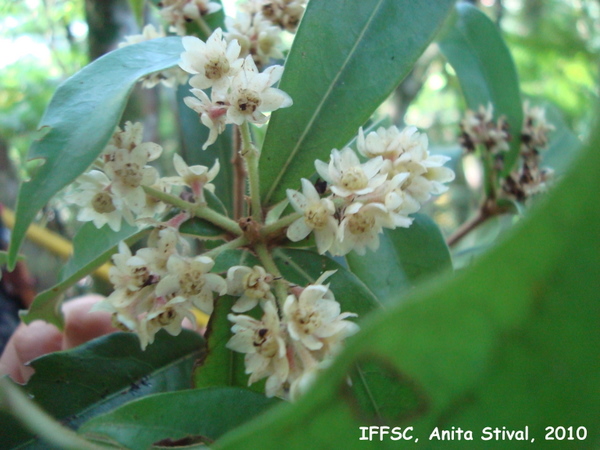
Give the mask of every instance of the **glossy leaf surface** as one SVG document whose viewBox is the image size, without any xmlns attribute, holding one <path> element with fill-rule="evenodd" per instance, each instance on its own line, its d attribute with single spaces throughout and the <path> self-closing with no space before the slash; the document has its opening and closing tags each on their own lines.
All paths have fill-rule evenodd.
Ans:
<svg viewBox="0 0 600 450">
<path fill-rule="evenodd" d="M 116 333 L 99 338 L 72 350 L 54 353 L 40 358 L 30 363 L 36 372 L 25 387 L 26 392 L 35 398 L 36 403 L 53 416 L 74 428 L 95 415 L 109 411 L 124 403 L 149 394 L 190 388 L 192 368 L 203 348 L 204 340 L 198 334 L 185 330 L 179 336 L 173 337 L 164 332 L 158 334 L 154 343 L 142 352 L 137 336 L 127 333 Z M 20 427 L 11 416 L 1 414 L 0 419 L 1 429 L 9 431 L 0 434 L 0 447 L 7 448 L 34 439 Z"/>
<path fill-rule="evenodd" d="M 405 292 L 416 285 L 420 281 L 442 273 L 451 269 L 452 265 L 449 250 L 439 229 L 432 219 L 422 214 L 417 214 L 413 223 L 409 228 L 398 228 L 394 230 L 386 230 L 380 237 L 380 248 L 375 252 L 368 251 L 365 255 L 359 255 L 353 252 L 347 255 L 346 259 L 352 272 L 360 278 L 383 303 L 393 296 Z"/>
</svg>

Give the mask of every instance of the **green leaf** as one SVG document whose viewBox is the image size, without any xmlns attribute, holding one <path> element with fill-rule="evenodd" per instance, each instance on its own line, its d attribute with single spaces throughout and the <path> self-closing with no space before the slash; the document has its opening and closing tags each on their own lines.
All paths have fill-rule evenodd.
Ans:
<svg viewBox="0 0 600 450">
<path fill-rule="evenodd" d="M 128 0 L 129 5 L 139 27 L 143 27 L 144 19 L 143 15 L 145 2 L 144 0 Z"/>
<path fill-rule="evenodd" d="M 231 386 L 246 387 L 248 383 L 248 377 L 245 373 L 244 354 L 229 350 L 226 345 L 232 335 L 230 331 L 231 325 L 227 317 L 237 299 L 230 296 L 222 296 L 217 299 L 214 310 L 210 317 L 205 336 L 207 340 L 207 352 L 198 362 L 194 371 L 194 388 L 204 388 L 218 386 Z"/>
<path fill-rule="evenodd" d="M 266 206 L 271 205 L 285 198 L 285 188 L 297 188 L 301 177 L 308 178 L 314 171 L 314 159 L 328 160 L 331 149 L 340 148 L 348 143 L 375 110 L 407 74 L 433 37 L 448 13 L 454 0 L 441 0 L 431 4 L 406 0 L 366 0 L 351 2 L 344 0 L 310 1 L 300 25 L 287 61 L 279 87 L 290 95 L 294 102 L 292 107 L 276 111 L 271 118 L 261 155 L 261 195 Z"/>
<path fill-rule="evenodd" d="M 154 395 L 132 402 L 112 412 L 89 421 L 80 428 L 79 432 L 87 437 L 117 443 L 129 449 L 147 449 L 158 442 L 167 440 L 174 441 L 187 437 L 186 444 L 211 443 L 225 433 L 256 417 L 277 403 L 277 399 L 269 399 L 257 393 L 239 388 L 208 388 Z"/>
<path fill-rule="evenodd" d="M 309 436 L 313 447 L 353 448 L 361 435 L 358 427 L 377 423 L 367 417 L 364 410 L 356 407 L 356 398 L 341 390 L 354 363 L 373 361 L 388 368 L 388 373 L 398 379 L 398 387 L 405 390 L 405 406 L 383 423 L 391 426 L 414 427 L 412 434 L 423 448 L 437 447 L 428 438 L 436 426 L 449 431 L 453 426 L 472 431 L 477 442 L 484 427 L 505 427 L 510 430 L 523 430 L 527 425 L 536 443 L 543 441 L 548 426 L 586 426 L 588 437 L 584 442 L 573 442 L 572 446 L 593 447 L 600 438 L 598 367 L 600 304 L 597 297 L 600 290 L 600 236 L 597 232 L 600 211 L 590 199 L 595 196 L 597 175 L 600 170 L 600 127 L 596 121 L 594 136 L 584 155 L 542 204 L 517 226 L 512 235 L 458 275 L 416 291 L 403 304 L 395 304 L 372 319 L 319 380 L 312 391 L 293 405 L 278 407 L 264 417 L 224 438 L 215 448 L 270 448 L 285 440 L 287 448 L 302 448 Z M 512 441 L 511 447 L 531 447 L 530 442 Z M 446 442 L 452 448 L 460 448 L 464 444 Z"/>
<path fill-rule="evenodd" d="M 230 213 L 233 207 L 233 174 L 234 168 L 231 163 L 232 155 L 232 138 L 234 130 L 234 126 L 228 126 L 226 130 L 220 134 L 215 143 L 202 151 L 202 147 L 208 138 L 209 129 L 200 123 L 198 114 L 183 103 L 183 98 L 192 95 L 189 91 L 190 87 L 187 85 L 178 87 L 177 94 L 177 105 L 179 117 L 178 121 L 182 143 L 182 154 L 188 165 L 203 165 L 210 168 L 214 165 L 215 160 L 219 160 L 220 166 L 219 174 L 212 183 L 215 185 L 215 192 Z"/>
<path fill-rule="evenodd" d="M 124 224 L 119 232 L 115 232 L 107 226 L 98 229 L 89 221 L 82 226 L 73 240 L 74 254 L 65 266 L 59 283 L 36 296 L 28 311 L 21 315 L 23 322 L 30 323 L 35 320 L 43 320 L 56 326 L 61 330 L 64 325 L 64 320 L 60 306 L 62 302 L 62 294 L 73 285 L 110 259 L 111 255 L 117 251 L 119 241 L 127 240 L 130 242 L 138 240 L 147 230 L 140 230 L 136 227 Z"/>
<path fill-rule="evenodd" d="M 424 214 L 417 214 L 412 225 L 408 228 L 398 228 L 394 230 L 386 230 L 380 237 L 380 246 L 376 252 L 368 252 L 362 256 L 352 252 L 345 256 L 351 271 L 361 279 L 381 301 L 385 302 L 392 296 L 397 296 L 410 290 L 423 280 L 445 272 L 453 268 L 449 250 L 439 229 L 433 220 Z"/>
<path fill-rule="evenodd" d="M 157 333 L 155 342 L 144 351 L 140 349 L 138 337 L 128 333 L 115 333 L 101 337 L 71 350 L 53 353 L 35 360 L 31 364 L 36 372 L 25 387 L 26 392 L 35 398 L 37 404 L 53 416 L 74 428 L 94 416 L 111 410 L 124 403 L 148 394 L 191 388 L 191 373 L 195 361 L 201 353 L 204 341 L 199 334 L 185 330 L 177 337 L 173 337 L 164 332 Z M 0 447 L 7 448 L 30 441 L 34 438 L 27 433 L 9 416 L 2 414 L 0 418 L 0 428 L 11 431 L 0 433 Z"/>
<path fill-rule="evenodd" d="M 106 145 L 118 124 L 130 93 L 139 78 L 150 73 L 162 70 L 176 65 L 183 50 L 180 37 L 169 37 L 148 41 L 118 49 L 96 60 L 63 83 L 55 93 L 38 127 L 48 131 L 42 138 L 31 145 L 29 159 L 43 158 L 44 162 L 29 181 L 22 184 L 18 196 L 16 211 L 16 222 L 9 251 L 10 263 L 12 267 L 26 231 L 36 214 L 52 196 L 73 181 L 90 166 Z"/>
<path fill-rule="evenodd" d="M 504 174 L 509 173 L 516 162 L 520 149 L 520 134 L 522 126 L 523 115 L 518 76 L 514 62 L 507 46 L 503 39 L 497 26 L 482 12 L 475 7 L 466 3 L 459 3 L 456 7 L 456 13 L 452 18 L 452 23 L 438 41 L 440 48 L 456 72 L 468 107 L 476 112 L 482 104 L 486 108 L 489 102 L 494 106 L 494 118 L 504 115 L 509 125 L 509 131 L 513 138 L 510 144 L 510 149 L 504 159 L 505 163 Z"/>
</svg>

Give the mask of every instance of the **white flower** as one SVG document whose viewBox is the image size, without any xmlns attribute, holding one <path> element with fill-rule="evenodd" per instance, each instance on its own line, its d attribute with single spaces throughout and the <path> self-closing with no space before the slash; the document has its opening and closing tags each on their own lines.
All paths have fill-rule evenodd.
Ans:
<svg viewBox="0 0 600 450">
<path fill-rule="evenodd" d="M 104 166 L 104 170 L 106 174 L 111 180 L 111 188 L 114 193 L 120 196 L 129 207 L 136 213 L 140 212 L 145 207 L 146 195 L 142 186 L 148 186 L 154 184 L 158 178 L 158 173 L 155 168 L 147 165 L 148 159 L 148 153 L 146 149 L 142 144 L 130 150 L 123 148 L 117 148 L 110 154 L 109 159 Z"/>
<path fill-rule="evenodd" d="M 75 204 L 80 207 L 77 217 L 78 221 L 92 221 L 98 229 L 107 223 L 113 231 L 119 231 L 121 227 L 121 222 L 124 217 L 128 223 L 133 224 L 134 220 L 132 212 L 120 196 L 115 195 L 111 190 L 111 182 L 105 174 L 97 170 L 93 170 L 83 174 L 77 179 L 77 184 L 73 191 L 64 197 L 67 202 Z"/>
<path fill-rule="evenodd" d="M 177 254 L 177 244 L 184 242 L 176 230 L 169 228 L 157 229 L 152 231 L 148 239 L 148 247 L 140 249 L 136 252 L 136 256 L 141 258 L 148 263 L 151 272 L 160 276 L 166 275 L 167 271 L 167 262 L 171 256 Z"/>
<path fill-rule="evenodd" d="M 287 191 L 287 195 L 290 203 L 297 213 L 303 213 L 303 217 L 299 218 L 288 227 L 287 232 L 287 237 L 294 242 L 300 241 L 313 231 L 319 253 L 323 254 L 332 247 L 337 230 L 338 225 L 337 221 L 334 217 L 335 207 L 332 201 L 326 198 L 321 199 L 314 186 L 306 179 L 301 180 L 303 191 L 302 193 L 289 189 Z"/>
<path fill-rule="evenodd" d="M 112 258 L 114 265 L 109 270 L 109 279 L 116 289 L 126 289 L 130 291 L 136 291 L 144 287 L 153 283 L 153 277 L 146 261 L 138 256 L 133 256 L 129 248 L 125 242 L 120 242 L 118 247 L 119 252 L 113 255 Z"/>
<path fill-rule="evenodd" d="M 229 314 L 228 319 L 235 324 L 230 328 L 234 335 L 227 344 L 227 348 L 245 354 L 246 373 L 251 375 L 248 382 L 249 385 L 262 378 L 268 377 L 265 390 L 268 397 L 276 395 L 282 388 L 283 383 L 287 380 L 290 370 L 285 339 L 277 312 L 276 306 L 270 301 L 264 304 L 264 315 L 260 321 L 245 315 L 237 315 Z"/>
<path fill-rule="evenodd" d="M 205 89 L 212 87 L 217 90 L 226 89 L 229 83 L 229 77 L 235 75 L 240 69 L 242 62 L 238 57 L 240 50 L 240 46 L 237 41 L 233 41 L 228 44 L 223 37 L 221 28 L 217 28 L 207 40 L 206 43 L 195 37 L 191 36 L 187 36 L 182 39 L 182 43 L 186 51 L 181 54 L 181 59 L 179 66 L 187 72 L 194 75 L 191 80 L 196 88 Z"/>
<path fill-rule="evenodd" d="M 501 116 L 496 123 L 493 120 L 493 107 L 490 102 L 486 109 L 482 104 L 477 113 L 470 110 L 466 112 L 465 117 L 460 124 L 462 134 L 460 139 L 461 145 L 469 151 L 474 151 L 476 146 L 481 145 L 493 154 L 498 154 L 503 151 L 509 151 L 508 141 L 510 137 L 508 133 L 506 120 Z"/>
<path fill-rule="evenodd" d="M 229 17 L 225 18 L 228 31 L 225 35 L 228 41 L 238 40 L 241 47 L 240 56 L 244 57 L 251 55 L 257 65 L 264 66 L 269 62 L 271 58 L 280 59 L 284 56 L 280 48 L 281 44 L 281 29 L 268 21 L 264 20 L 261 15 L 251 15 L 239 11 L 235 19 Z"/>
<path fill-rule="evenodd" d="M 384 163 L 382 157 L 373 158 L 362 165 L 352 149 L 346 147 L 341 152 L 336 149 L 332 149 L 330 163 L 327 164 L 319 160 L 315 161 L 315 166 L 317 171 L 322 178 L 330 184 L 330 188 L 333 193 L 341 197 L 348 197 L 354 195 L 364 195 L 374 191 L 373 190 L 385 182 L 387 176 L 379 172 Z"/>
<path fill-rule="evenodd" d="M 217 138 L 225 129 L 227 121 L 227 111 L 229 106 L 224 99 L 219 99 L 219 95 L 214 90 L 212 93 L 212 100 L 207 96 L 205 92 L 200 89 L 195 88 L 190 90 L 195 97 L 185 97 L 184 101 L 187 106 L 195 111 L 199 114 L 201 122 L 208 127 L 210 131 L 208 139 L 203 145 L 202 149 L 204 150 L 210 145 L 215 142 Z M 193 87 L 195 83 L 193 80 L 189 82 Z"/>
<path fill-rule="evenodd" d="M 260 74 L 252 58 L 248 56 L 244 61 L 241 71 L 233 78 L 228 96 L 229 108 L 227 112 L 228 120 L 240 126 L 244 121 L 261 124 L 268 120 L 264 113 L 273 111 L 279 108 L 292 106 L 292 100 L 287 93 L 279 89 L 270 87 L 280 79 L 283 72 L 283 66 L 271 66 Z"/>
<path fill-rule="evenodd" d="M 345 320 L 349 317 L 357 317 L 352 313 L 341 313 L 340 305 L 334 298 L 333 294 L 326 285 L 308 285 L 297 299 L 295 295 L 288 295 L 284 305 L 283 310 L 289 333 L 291 338 L 302 343 L 305 347 L 312 351 L 319 350 L 323 347 L 323 339 L 335 336 L 342 336 L 346 337 L 358 331 L 358 326 L 352 322 Z"/>
<path fill-rule="evenodd" d="M 186 25 L 189 20 L 197 20 L 202 16 L 214 13 L 221 9 L 221 4 L 204 0 L 162 0 L 160 14 L 165 21 L 171 24 L 170 30 L 182 36 L 186 35 Z"/>
<path fill-rule="evenodd" d="M 273 276 L 267 273 L 263 267 L 259 266 L 255 266 L 251 268 L 243 266 L 232 266 L 227 273 L 227 293 L 230 295 L 241 296 L 237 302 L 232 306 L 232 311 L 237 312 L 245 312 L 255 307 L 260 300 L 269 300 L 274 301 L 275 299 L 271 291 L 271 284 L 273 280 Z"/>
<path fill-rule="evenodd" d="M 211 169 L 205 166 L 200 165 L 188 166 L 180 155 L 174 154 L 173 163 L 179 177 L 168 177 L 167 180 L 174 184 L 185 185 L 190 187 L 197 203 L 205 203 L 203 189 L 214 192 L 215 186 L 210 182 L 214 180 L 220 169 L 220 164 L 218 158 Z"/>
<path fill-rule="evenodd" d="M 359 130 L 357 141 L 357 150 L 363 155 L 369 158 L 380 156 L 388 160 L 395 160 L 404 153 L 409 152 L 426 150 L 428 145 L 427 134 L 419 134 L 416 127 L 408 127 L 400 131 L 394 125 L 388 128 L 379 127 L 376 132 L 371 132 L 365 137 L 362 127 Z"/>
<path fill-rule="evenodd" d="M 168 275 L 162 278 L 156 287 L 156 295 L 159 297 L 172 298 L 176 296 L 180 296 L 192 302 L 194 305 L 207 314 L 212 313 L 213 307 L 213 291 L 223 296 L 227 291 L 227 286 L 225 281 L 219 275 L 210 273 L 209 272 L 214 265 L 214 261 L 210 258 L 206 256 L 198 256 L 193 259 L 174 254 L 170 256 L 167 262 L 167 269 Z"/>
<path fill-rule="evenodd" d="M 379 235 L 382 231 L 383 227 L 395 229 L 394 217 L 393 219 L 385 205 L 381 203 L 371 203 L 363 204 L 357 201 L 345 208 L 343 219 L 338 230 L 338 239 L 330 251 L 333 255 L 344 255 L 353 250 L 354 250 L 360 255 L 365 255 L 367 247 L 374 251 L 378 249 L 379 245 Z"/>
</svg>

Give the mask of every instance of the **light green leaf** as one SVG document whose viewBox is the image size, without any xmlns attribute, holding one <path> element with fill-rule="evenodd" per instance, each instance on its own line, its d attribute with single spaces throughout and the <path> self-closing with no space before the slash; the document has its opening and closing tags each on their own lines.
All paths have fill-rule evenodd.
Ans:
<svg viewBox="0 0 600 450">
<path fill-rule="evenodd" d="M 595 197 L 597 176 L 600 170 L 600 127 L 596 121 L 594 137 L 584 155 L 542 204 L 517 226 L 512 235 L 458 275 L 416 291 L 403 304 L 395 304 L 369 321 L 309 393 L 295 404 L 278 407 L 262 418 L 224 437 L 214 448 L 265 449 L 286 441 L 286 448 L 304 448 L 308 436 L 314 448 L 353 448 L 361 434 L 359 427 L 376 423 L 345 388 L 345 379 L 355 363 L 368 362 L 387 367 L 389 375 L 405 393 L 403 409 L 384 418 L 383 424 L 401 427 L 413 426 L 411 447 L 437 448 L 442 444 L 427 439 L 436 426 L 447 430 L 458 427 L 473 431 L 475 442 L 479 441 L 484 427 L 505 427 L 509 430 L 523 430 L 528 426 L 530 439 L 543 443 L 547 426 L 587 427 L 587 440 L 568 443 L 575 447 L 592 447 L 600 440 L 600 392 L 598 388 L 598 349 L 600 345 L 600 303 L 597 296 L 600 291 L 600 236 L 597 232 L 600 210 L 589 199 Z M 363 445 L 379 448 L 397 448 L 398 442 L 377 440 Z M 511 441 L 511 448 L 531 448 L 530 441 Z M 446 442 L 451 448 L 462 448 L 464 443 Z"/>
<path fill-rule="evenodd" d="M 351 271 L 361 279 L 381 301 L 385 302 L 393 296 L 397 297 L 414 287 L 421 281 L 450 270 L 452 266 L 449 250 L 439 229 L 433 220 L 424 214 L 417 214 L 412 225 L 408 228 L 398 228 L 394 230 L 386 230 L 380 237 L 380 246 L 376 252 L 369 252 L 362 256 L 352 252 L 345 256 Z"/>
<path fill-rule="evenodd" d="M 509 132 L 513 137 L 510 146 L 510 150 L 505 156 L 504 174 L 510 173 L 518 157 L 520 148 L 520 134 L 522 126 L 523 115 L 518 76 L 514 62 L 507 46 L 503 39 L 497 26 L 482 12 L 472 5 L 465 3 L 458 3 L 450 25 L 440 37 L 438 41 L 441 50 L 456 72 L 468 107 L 476 112 L 482 104 L 486 108 L 489 102 L 494 106 L 494 118 L 504 115 L 509 125 Z"/>
<path fill-rule="evenodd" d="M 16 211 L 16 222 L 9 251 L 11 268 L 27 228 L 37 213 L 51 197 L 74 180 L 89 167 L 106 145 L 118 124 L 130 93 L 139 78 L 150 73 L 162 70 L 176 65 L 183 50 L 180 37 L 169 37 L 148 41 L 118 49 L 98 59 L 64 82 L 55 93 L 38 127 L 48 131 L 42 138 L 31 145 L 29 159 L 43 158 L 44 162 L 29 181 L 22 184 L 18 196 Z"/>
<path fill-rule="evenodd" d="M 309 2 L 291 49 L 279 87 L 292 97 L 295 105 L 275 112 L 271 119 L 261 154 L 261 195 L 266 205 L 272 205 L 285 198 L 285 188 L 297 188 L 301 177 L 308 178 L 314 171 L 314 159 L 328 160 L 331 149 L 341 147 L 348 143 L 375 110 L 406 75 L 441 25 L 454 1 L 442 0 L 432 3 L 403 0 L 366 0 L 351 2 L 344 0 L 329 0 Z"/>
<path fill-rule="evenodd" d="M 144 16 L 144 10 L 145 0 L 128 0 L 129 5 L 139 27 L 143 26 L 144 19 L 143 14 Z"/>
<path fill-rule="evenodd" d="M 177 337 L 172 337 L 163 331 L 157 334 L 155 342 L 144 351 L 140 350 L 138 337 L 129 333 L 115 333 L 98 338 L 72 350 L 53 353 L 35 360 L 31 364 L 36 371 L 24 389 L 44 410 L 74 429 L 90 418 L 113 409 L 127 402 L 149 394 L 186 389 L 191 388 L 191 372 L 204 344 L 202 337 L 195 333 L 185 330 Z M 21 428 L 11 416 L 0 413 L 0 447 L 7 448 L 26 443 L 35 446 L 37 440 Z"/>
<path fill-rule="evenodd" d="M 115 232 L 107 226 L 98 229 L 89 221 L 82 226 L 73 240 L 74 254 L 64 267 L 60 282 L 54 286 L 36 296 L 28 311 L 21 315 L 23 322 L 30 323 L 35 320 L 43 320 L 56 326 L 61 330 L 64 325 L 64 320 L 60 306 L 62 302 L 62 293 L 106 262 L 117 249 L 118 243 L 123 240 L 135 242 L 145 234 L 148 230 L 140 230 L 136 227 L 124 224 L 119 232 Z"/>
<path fill-rule="evenodd" d="M 82 426 L 78 431 L 86 437 L 117 443 L 129 449 L 147 449 L 159 441 L 175 441 L 185 438 L 186 444 L 211 443 L 225 433 L 258 416 L 266 410 L 278 403 L 278 399 L 269 399 L 260 394 L 240 388 L 225 388 L 221 387 L 183 391 L 149 396 L 130 403 L 110 413 L 91 420 Z"/>
</svg>

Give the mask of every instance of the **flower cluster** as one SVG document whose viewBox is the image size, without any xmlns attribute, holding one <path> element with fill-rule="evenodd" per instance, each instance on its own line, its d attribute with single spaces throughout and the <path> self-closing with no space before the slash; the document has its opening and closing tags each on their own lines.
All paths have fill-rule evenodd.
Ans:
<svg viewBox="0 0 600 450">
<path fill-rule="evenodd" d="M 501 159 L 502 152 L 508 151 L 511 137 L 508 131 L 508 124 L 504 117 L 500 117 L 496 122 L 493 118 L 493 107 L 491 103 L 486 108 L 481 105 L 477 112 L 470 110 L 466 111 L 465 118 L 460 122 L 461 134 L 459 139 L 460 145 L 469 152 L 473 152 L 477 146 L 481 146 L 486 149 L 489 153 Z"/>
<path fill-rule="evenodd" d="M 92 221 L 98 229 L 106 224 L 115 231 L 119 231 L 123 219 L 133 226 L 136 219 L 150 219 L 165 212 L 169 206 L 145 192 L 144 187 L 149 187 L 164 193 L 170 193 L 173 186 L 186 186 L 190 188 L 196 203 L 204 203 L 204 189 L 214 191 L 214 186 L 210 183 L 215 177 L 219 170 L 218 160 L 211 169 L 198 165 L 189 167 L 178 154 L 174 154 L 174 166 L 179 176 L 160 178 L 156 169 L 147 164 L 160 156 L 162 149 L 159 145 L 151 142 L 142 142 L 143 127 L 141 123 L 126 122 L 123 131 L 118 127 L 105 148 L 94 164 L 92 170 L 81 175 L 70 192 L 65 197 L 65 201 L 79 206 L 78 221 Z"/>
<path fill-rule="evenodd" d="M 228 41 L 237 40 L 241 46 L 241 57 L 251 55 L 258 66 L 263 66 L 269 63 L 270 59 L 279 59 L 283 58 L 281 37 L 282 31 L 295 32 L 305 9 L 306 0 L 250 0 L 241 5 L 242 11 L 238 12 L 236 18 L 225 18 L 228 32 L 224 34 Z"/>
<path fill-rule="evenodd" d="M 113 256 L 114 265 L 109 272 L 110 281 L 114 284 L 114 292 L 98 305 L 97 309 L 105 310 L 113 313 L 113 325 L 125 331 L 134 331 L 139 337 L 142 349 L 153 342 L 156 332 L 163 328 L 172 335 L 180 334 L 183 318 L 195 321 L 193 310 L 194 306 L 209 315 L 213 309 L 213 292 L 223 296 L 227 290 L 227 284 L 223 278 L 210 272 L 214 264 L 213 260 L 206 256 L 188 257 L 178 250 L 184 245 L 177 231 L 171 228 L 154 229 L 148 241 L 148 247 L 139 249 L 134 256 L 124 242 L 119 243 L 119 252 Z"/>
<path fill-rule="evenodd" d="M 154 87 L 160 83 L 161 84 L 167 87 L 174 87 L 180 84 L 186 84 L 189 75 L 178 67 L 173 67 L 168 69 L 150 74 L 143 77 L 139 80 L 142 83 L 142 87 L 149 89 Z M 148 24 L 143 29 L 141 35 L 131 35 L 125 37 L 126 41 L 119 44 L 119 48 L 158 38 L 165 37 L 166 33 L 160 25 L 156 29 L 153 24 Z"/>
<path fill-rule="evenodd" d="M 187 105 L 199 114 L 201 122 L 210 129 L 209 137 L 203 147 L 205 149 L 216 140 L 219 134 L 224 131 L 226 124 L 231 123 L 239 125 L 245 122 L 264 124 L 267 120 L 266 113 L 291 105 L 293 100 L 284 92 L 272 86 L 281 78 L 283 66 L 272 66 L 260 73 L 251 57 L 239 58 L 240 44 L 234 40 L 229 43 L 225 40 L 221 29 L 218 29 L 204 42 L 197 38 L 189 36 L 183 38 L 182 42 L 186 51 L 181 56 L 180 68 L 193 75 L 190 80 L 191 90 L 195 97 L 186 97 L 184 100 Z M 210 98 L 204 90 L 211 88 Z"/>
<path fill-rule="evenodd" d="M 537 107 L 530 108 L 528 103 L 524 103 L 524 119 L 521 134 L 521 145 L 520 154 L 521 160 L 518 168 L 502 180 L 502 192 L 504 196 L 520 202 L 524 202 L 531 197 L 546 190 L 546 182 L 553 177 L 553 169 L 540 167 L 540 151 L 548 145 L 548 133 L 555 128 L 546 121 L 544 108 Z"/>
<path fill-rule="evenodd" d="M 250 374 L 249 385 L 267 376 L 265 391 L 268 397 L 276 396 L 289 397 L 293 400 L 304 393 L 318 372 L 339 350 L 343 340 L 358 331 L 358 325 L 345 319 L 357 316 L 351 313 L 341 313 L 340 306 L 328 286 L 321 283 L 334 272 L 326 272 L 314 283 L 305 288 L 295 287 L 286 299 L 280 315 L 273 299 L 264 297 L 261 304 L 263 312 L 261 321 L 246 315 L 228 314 L 229 321 L 233 322 L 232 331 L 234 335 L 228 342 L 227 347 L 238 352 L 245 353 L 246 373 Z"/>
<path fill-rule="evenodd" d="M 443 166 L 449 157 L 429 154 L 427 136 L 419 133 L 415 127 L 409 127 L 401 131 L 393 126 L 387 129 L 382 127 L 366 135 L 360 128 L 357 143 L 358 152 L 369 160 L 362 164 L 353 149 L 333 150 L 329 164 L 319 161 L 315 162 L 317 172 L 328 184 L 331 195 L 323 198 L 308 180 L 302 179 L 302 193 L 288 189 L 287 194 L 293 208 L 303 215 L 288 227 L 287 236 L 291 241 L 299 241 L 314 232 L 318 252 L 322 254 L 328 251 L 334 255 L 343 255 L 353 250 L 363 255 L 367 247 L 375 251 L 379 245 L 379 235 L 384 228 L 409 227 L 413 221 L 408 215 L 418 211 L 423 203 L 435 195 L 445 192 L 448 188 L 443 184 L 454 180 L 454 171 Z"/>
<path fill-rule="evenodd" d="M 159 4 L 161 17 L 170 25 L 169 30 L 177 34 L 182 36 L 186 34 L 186 23 L 201 20 L 202 17 L 219 11 L 222 7 L 219 3 L 208 0 L 162 0 Z"/>
</svg>

